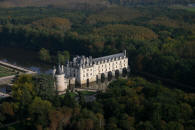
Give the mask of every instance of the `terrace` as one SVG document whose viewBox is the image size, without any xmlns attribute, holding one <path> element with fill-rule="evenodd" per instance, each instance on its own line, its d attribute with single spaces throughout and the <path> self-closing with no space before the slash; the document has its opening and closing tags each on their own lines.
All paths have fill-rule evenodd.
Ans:
<svg viewBox="0 0 195 130">
<path fill-rule="evenodd" d="M 14 75 L 17 73 L 15 70 L 1 66 L 0 67 L 0 79 L 2 77 Z"/>
</svg>

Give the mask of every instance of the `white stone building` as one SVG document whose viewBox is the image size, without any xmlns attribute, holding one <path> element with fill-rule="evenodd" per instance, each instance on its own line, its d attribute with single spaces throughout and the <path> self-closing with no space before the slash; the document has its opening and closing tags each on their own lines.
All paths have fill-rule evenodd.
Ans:
<svg viewBox="0 0 195 130">
<path fill-rule="evenodd" d="M 58 66 L 58 68 L 53 70 L 53 75 L 56 79 L 56 83 L 57 91 L 62 92 L 66 90 L 68 85 L 77 83 L 80 84 L 84 84 L 96 81 L 99 79 L 101 79 L 103 77 L 107 78 L 109 74 L 110 75 L 115 76 L 116 73 L 121 74 L 124 70 L 128 70 L 129 69 L 128 64 L 128 59 L 126 55 L 126 51 L 124 51 L 121 53 L 115 54 L 98 58 L 92 58 L 91 56 L 87 57 L 83 56 L 78 56 L 74 58 L 73 57 L 73 61 L 69 62 L 64 66 L 65 65 Z"/>
</svg>

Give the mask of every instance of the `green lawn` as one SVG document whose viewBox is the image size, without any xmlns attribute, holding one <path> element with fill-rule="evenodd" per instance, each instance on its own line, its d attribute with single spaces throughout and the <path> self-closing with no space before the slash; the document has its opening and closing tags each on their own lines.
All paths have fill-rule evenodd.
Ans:
<svg viewBox="0 0 195 130">
<path fill-rule="evenodd" d="M 17 73 L 13 70 L 6 68 L 2 66 L 0 66 L 0 77 L 8 76 L 16 74 Z"/>
<path fill-rule="evenodd" d="M 77 94 L 73 92 L 69 92 L 69 93 L 71 97 L 75 97 L 76 95 Z M 61 98 L 64 98 L 65 94 L 63 94 L 59 96 L 63 97 Z"/>
<path fill-rule="evenodd" d="M 195 12 L 195 7 L 188 7 L 190 8 L 185 8 L 185 10 L 193 12 Z"/>
<path fill-rule="evenodd" d="M 80 91 L 80 93 L 87 96 L 92 95 L 93 95 L 97 92 L 84 91 Z"/>
</svg>

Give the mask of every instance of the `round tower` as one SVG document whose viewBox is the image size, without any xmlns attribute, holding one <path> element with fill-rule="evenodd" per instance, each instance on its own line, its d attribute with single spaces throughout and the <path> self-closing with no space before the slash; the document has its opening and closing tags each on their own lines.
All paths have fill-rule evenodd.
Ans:
<svg viewBox="0 0 195 130">
<path fill-rule="evenodd" d="M 64 69 L 60 67 L 60 64 L 56 70 L 55 76 L 56 84 L 56 89 L 59 94 L 62 93 L 66 92 L 67 86 L 66 80 L 65 79 L 65 75 L 63 70 Z"/>
<path fill-rule="evenodd" d="M 52 73 L 54 79 L 56 72 L 56 67 L 54 65 Z"/>
</svg>

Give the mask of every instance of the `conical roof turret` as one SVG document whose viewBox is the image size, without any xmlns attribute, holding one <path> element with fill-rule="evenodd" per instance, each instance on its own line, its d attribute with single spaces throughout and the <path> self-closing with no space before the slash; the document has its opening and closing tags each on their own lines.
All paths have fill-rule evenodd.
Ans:
<svg viewBox="0 0 195 130">
<path fill-rule="evenodd" d="M 59 75 L 64 74 L 63 70 L 64 69 L 60 67 L 60 66 L 59 64 L 56 70 L 56 74 Z"/>
</svg>

